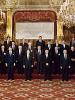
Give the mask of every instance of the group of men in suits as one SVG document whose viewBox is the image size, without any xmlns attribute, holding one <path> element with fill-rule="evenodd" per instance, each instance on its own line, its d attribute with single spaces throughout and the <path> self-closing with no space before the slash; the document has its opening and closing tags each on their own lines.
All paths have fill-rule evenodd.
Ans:
<svg viewBox="0 0 75 100">
<path fill-rule="evenodd" d="M 69 78 L 69 73 L 74 74 L 75 72 L 75 52 L 74 43 L 73 45 L 71 40 L 70 46 L 66 44 L 64 40 L 63 39 L 62 44 L 59 44 L 57 40 L 56 39 L 54 44 L 49 43 L 51 42 L 49 40 L 46 44 L 45 42 L 42 38 L 42 36 L 39 36 L 39 38 L 36 42 L 36 46 L 34 47 L 33 47 L 31 42 L 29 41 L 28 43 L 24 42 L 24 39 L 22 44 L 21 42 L 19 45 L 16 45 L 14 41 L 10 41 L 9 37 L 8 36 L 7 41 L 4 41 L 4 44 L 1 44 L 0 53 L 0 74 L 6 74 L 6 72 L 8 76 L 8 80 L 10 79 L 14 79 L 14 72 L 18 73 L 19 74 L 25 74 L 25 80 L 31 80 L 32 78 L 32 74 L 35 69 L 36 69 L 36 70 L 38 74 L 42 74 L 44 75 L 44 79 L 45 81 L 48 80 L 52 80 L 52 74 L 62 74 L 62 81 L 66 80 L 67 82 Z"/>
</svg>

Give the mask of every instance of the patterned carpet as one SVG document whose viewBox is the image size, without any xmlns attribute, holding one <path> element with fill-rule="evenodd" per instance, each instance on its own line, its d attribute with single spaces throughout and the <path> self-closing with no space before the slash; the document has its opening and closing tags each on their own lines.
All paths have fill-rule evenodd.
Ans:
<svg viewBox="0 0 75 100">
<path fill-rule="evenodd" d="M 65 82 L 61 82 L 61 80 L 59 79 L 53 79 L 53 81 L 43 81 L 43 79 L 34 79 L 31 81 L 26 81 L 23 79 L 16 79 L 12 81 L 8 81 L 4 79 L 0 79 L 0 100 L 75 100 L 75 80 L 73 79 L 69 80 L 71 81 Z"/>
</svg>

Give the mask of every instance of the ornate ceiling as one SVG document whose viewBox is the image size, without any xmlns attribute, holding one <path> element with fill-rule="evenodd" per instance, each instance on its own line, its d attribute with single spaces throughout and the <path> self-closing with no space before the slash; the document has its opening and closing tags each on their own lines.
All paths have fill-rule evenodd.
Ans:
<svg viewBox="0 0 75 100">
<path fill-rule="evenodd" d="M 23 9 L 27 7 L 32 8 L 30 7 L 34 8 L 38 7 L 37 8 L 41 7 L 42 9 L 42 7 L 45 8 L 46 7 L 47 8 L 48 6 L 49 9 L 53 9 L 57 11 L 58 12 L 59 12 L 60 6 L 64 4 L 63 3 L 66 1 L 68 1 L 68 0 L 0 0 L 0 8 L 4 9 L 9 8 L 16 8 L 14 9 L 20 8 L 18 9 L 22 8 L 20 9 L 24 8 Z M 75 0 L 69 0 L 69 3 L 70 2 L 75 1 Z"/>
<path fill-rule="evenodd" d="M 50 9 L 55 11 L 57 14 L 59 20 L 62 21 L 62 18 L 67 18 L 71 17 L 72 20 L 72 17 L 75 17 L 75 4 L 75 0 L 0 0 L 0 9 L 7 10 L 8 9 L 12 9 L 14 11 L 18 9 L 18 10 L 25 9 L 49 9 L 50 11 Z M 62 16 L 65 15 L 66 15 L 66 17 Z M 67 1 L 67 5 L 66 3 Z M 74 16 L 72 16 L 73 14 Z"/>
</svg>

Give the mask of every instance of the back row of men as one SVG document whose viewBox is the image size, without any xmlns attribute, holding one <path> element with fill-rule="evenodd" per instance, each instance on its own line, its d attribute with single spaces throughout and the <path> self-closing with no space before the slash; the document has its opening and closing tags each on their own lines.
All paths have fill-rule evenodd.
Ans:
<svg viewBox="0 0 75 100">
<path fill-rule="evenodd" d="M 27 80 L 31 80 L 32 78 L 33 68 L 34 70 L 36 69 L 39 75 L 40 74 L 44 74 L 44 80 L 51 80 L 52 78 L 52 73 L 56 74 L 60 74 L 61 72 L 62 76 L 62 80 L 64 81 L 65 79 L 67 82 L 68 78 L 69 72 L 71 73 L 75 73 L 75 41 L 73 37 L 73 39 L 70 43 L 70 46 L 67 45 L 63 39 L 62 44 L 59 44 L 57 40 L 56 40 L 54 44 L 50 44 L 50 42 L 49 42 L 45 44 L 45 42 L 43 41 L 41 36 L 39 36 L 39 38 L 36 42 L 36 48 L 33 47 L 31 43 L 32 42 L 26 43 L 24 41 L 18 45 L 16 45 L 14 41 L 10 41 L 8 37 L 7 41 L 4 41 L 4 44 L 1 44 L 0 55 L 0 73 L 2 74 L 6 74 L 7 72 L 8 78 L 9 79 L 13 79 L 14 77 L 13 75 L 15 70 L 18 74 L 23 74 L 24 72 L 25 76 L 26 81 Z M 13 67 L 14 66 L 16 67 Z"/>
</svg>

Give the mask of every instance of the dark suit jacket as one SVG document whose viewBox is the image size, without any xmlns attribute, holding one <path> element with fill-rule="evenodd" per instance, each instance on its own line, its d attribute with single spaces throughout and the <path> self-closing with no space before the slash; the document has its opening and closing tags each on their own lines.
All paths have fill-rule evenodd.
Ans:
<svg viewBox="0 0 75 100">
<path fill-rule="evenodd" d="M 33 59 L 30 53 L 29 59 L 27 59 L 27 55 L 24 56 L 23 61 L 23 66 L 24 64 L 26 69 L 31 69 L 31 67 L 33 64 Z"/>
<path fill-rule="evenodd" d="M 35 58 L 36 62 L 41 62 L 42 63 L 43 58 L 43 54 L 44 54 L 42 50 L 40 56 L 37 49 L 36 48 L 35 54 Z"/>
<path fill-rule="evenodd" d="M 26 51 L 28 47 L 28 44 L 26 43 L 23 44 L 22 42 L 21 47 L 22 45 L 22 49 L 24 56 L 26 53 Z"/>
<path fill-rule="evenodd" d="M 53 52 L 52 48 L 52 44 L 51 43 L 51 48 L 49 50 L 48 44 L 46 44 L 45 47 L 45 49 L 48 49 L 50 53 L 51 52 L 52 53 Z"/>
<path fill-rule="evenodd" d="M 62 44 L 58 44 L 58 46 L 55 45 L 57 44 L 53 44 L 53 50 L 55 54 L 55 47 L 58 47 L 59 54 L 60 53 L 61 45 Z"/>
<path fill-rule="evenodd" d="M 12 48 L 14 55 L 17 51 L 17 47 L 18 48 L 16 44 L 13 50 L 13 48 Z"/>
<path fill-rule="evenodd" d="M 41 46 L 42 49 L 46 48 L 45 47 L 45 41 L 41 40 L 43 41 L 41 42 L 40 43 L 38 39 L 36 42 L 36 48 L 39 46 Z"/>
<path fill-rule="evenodd" d="M 61 65 L 63 69 L 68 68 L 71 64 L 70 57 L 68 55 L 66 60 L 64 57 L 64 55 L 61 55 L 60 58 L 60 67 Z"/>
<path fill-rule="evenodd" d="M 8 54 L 7 52 L 5 61 L 8 65 L 8 67 L 14 66 L 13 65 L 15 62 L 15 55 L 13 54 L 11 54 L 11 57 L 9 53 Z"/>
<path fill-rule="evenodd" d="M 47 62 L 48 63 L 48 67 L 50 67 L 52 58 L 51 58 L 49 54 L 48 55 L 47 59 L 45 54 L 43 57 L 43 62 L 45 67 Z"/>
<path fill-rule="evenodd" d="M 75 39 L 73 42 L 71 39 L 70 43 L 70 47 L 73 46 L 75 47 Z"/>
<path fill-rule="evenodd" d="M 12 42 L 10 40 L 8 44 L 7 45 L 7 41 L 4 41 L 5 50 L 7 51 L 10 46 L 11 46 Z"/>
<path fill-rule="evenodd" d="M 1 63 L 5 63 L 5 60 L 6 52 L 4 52 L 0 51 L 0 59 Z"/>
<path fill-rule="evenodd" d="M 62 44 L 60 48 L 60 53 L 63 54 L 63 50 L 65 50 L 66 49 L 69 55 L 70 52 L 70 49 L 68 45 L 65 45 L 65 49 Z"/>
<path fill-rule="evenodd" d="M 75 59 L 75 51 L 70 51 L 70 59 L 74 59 Z M 75 61 L 73 61 L 71 60 L 71 66 L 75 66 Z"/>
<path fill-rule="evenodd" d="M 19 54 L 19 50 L 18 50 L 15 55 L 15 58 L 17 62 L 18 63 L 22 65 L 23 63 L 23 52 L 21 52 L 20 56 Z"/>
<path fill-rule="evenodd" d="M 54 55 L 53 59 L 55 64 L 58 64 L 54 66 L 56 66 L 60 65 L 60 53 L 58 51 L 58 54 L 54 53 Z"/>
</svg>

